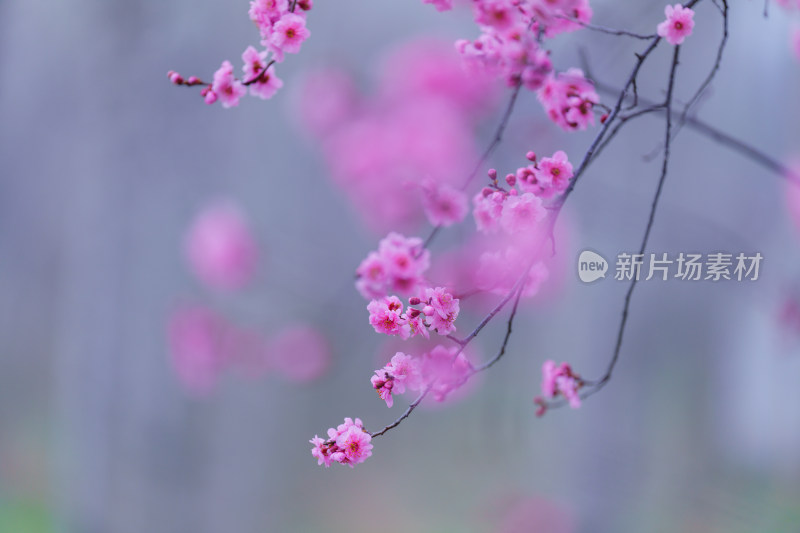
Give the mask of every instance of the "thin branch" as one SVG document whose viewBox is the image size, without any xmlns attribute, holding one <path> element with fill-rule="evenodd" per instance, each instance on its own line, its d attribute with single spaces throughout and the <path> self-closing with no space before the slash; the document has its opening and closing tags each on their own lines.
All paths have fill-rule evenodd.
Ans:
<svg viewBox="0 0 800 533">
<path fill-rule="evenodd" d="M 376 432 L 370 433 L 371 437 L 374 438 L 382 435 L 396 427 L 406 419 L 416 408 L 420 404 L 430 391 L 431 385 L 428 385 L 420 394 L 395 421 Z"/>
<path fill-rule="evenodd" d="M 498 353 L 491 359 L 485 363 L 473 369 L 469 376 L 486 370 L 498 362 L 504 355 L 512 332 L 512 328 L 524 286 L 521 286 L 517 291 L 512 309 L 508 319 L 506 333 Z"/>
<path fill-rule="evenodd" d="M 587 29 L 611 35 L 620 36 L 626 36 L 642 40 L 648 40 L 658 36 L 655 34 L 639 34 L 631 31 L 615 29 L 583 22 L 573 17 L 569 17 L 561 15 L 557 17 L 577 24 Z"/>
<path fill-rule="evenodd" d="M 729 31 L 728 5 L 727 0 L 721 0 L 722 5 L 714 4 L 719 10 L 722 16 L 723 26 L 723 33 L 718 47 L 715 61 L 711 69 L 701 85 L 685 105 L 677 125 L 674 129 L 673 134 L 673 139 L 680 131 L 685 124 L 691 110 L 699 101 L 711 84 L 720 68 L 728 39 Z M 653 159 L 661 150 L 664 145 L 659 145 L 650 153 L 645 156 L 645 162 Z"/>
<path fill-rule="evenodd" d="M 645 231 L 639 250 L 639 255 L 644 255 L 654 223 L 656 213 L 668 171 L 672 133 L 672 105 L 675 76 L 679 60 L 680 46 L 676 46 L 673 57 L 668 84 L 665 106 L 666 116 L 665 145 L 661 172 L 656 191 L 652 203 Z M 585 399 L 598 392 L 609 382 L 620 355 L 628 318 L 631 299 L 638 281 L 638 273 L 632 276 L 631 282 L 626 293 L 615 345 L 612 356 L 605 372 L 599 380 L 585 383 L 590 385 L 580 396 Z M 556 408 L 562 406 L 565 402 L 548 403 L 547 408 Z"/>
<path fill-rule="evenodd" d="M 786 165 L 755 147 L 693 116 L 687 116 L 685 126 L 713 140 L 722 146 L 728 148 L 762 166 L 775 174 L 800 184 L 800 176 Z M 666 108 L 646 99 L 640 97 L 640 104 L 649 106 L 653 112 L 666 113 Z M 616 94 L 617 89 L 603 83 L 595 81 L 595 86 L 601 93 Z M 678 113 L 673 108 L 672 113 Z"/>
</svg>

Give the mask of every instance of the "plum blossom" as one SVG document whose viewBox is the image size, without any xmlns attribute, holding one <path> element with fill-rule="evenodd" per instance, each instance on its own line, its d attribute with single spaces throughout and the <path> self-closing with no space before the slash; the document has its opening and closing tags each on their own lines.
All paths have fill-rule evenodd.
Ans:
<svg viewBox="0 0 800 533">
<path fill-rule="evenodd" d="M 540 198 L 531 193 L 524 193 L 520 195 L 510 195 L 505 199 L 500 219 L 501 226 L 507 233 L 511 234 L 531 231 L 547 215 Z"/>
<path fill-rule="evenodd" d="M 446 184 L 437 185 L 431 181 L 427 181 L 421 186 L 423 208 L 428 219 L 432 225 L 447 227 L 463 220 L 468 213 L 467 200 L 465 193 L 453 187 Z"/>
<path fill-rule="evenodd" d="M 369 254 L 362 262 L 356 270 L 357 279 L 356 287 L 365 298 L 373 299 L 383 297 L 392 292 L 403 294 L 411 294 L 421 287 L 425 285 L 424 273 L 430 266 L 430 254 L 428 250 L 424 249 L 422 240 L 418 238 L 407 238 L 402 235 L 393 232 L 380 241 L 378 250 Z"/>
<path fill-rule="evenodd" d="M 398 297 L 394 296 L 385 297 L 379 300 L 372 300 L 367 306 L 369 321 L 376 332 L 391 335 L 398 335 L 404 339 L 418 335 L 429 338 L 429 329 L 435 330 L 441 335 L 446 335 L 456 330 L 454 323 L 459 313 L 459 300 L 443 287 L 425 288 L 424 297 L 413 297 L 409 299 L 409 308 L 404 312 L 402 303 Z M 423 306 L 422 309 L 412 306 Z"/>
<path fill-rule="evenodd" d="M 274 26 L 269 41 L 274 50 L 287 53 L 298 53 L 303 42 L 310 36 L 310 32 L 306 26 L 306 21 L 303 16 L 291 13 L 288 13 L 283 15 L 279 21 Z"/>
<path fill-rule="evenodd" d="M 240 98 L 246 94 L 247 90 L 245 86 L 234 77 L 232 64 L 227 59 L 214 74 L 211 90 L 221 102 L 223 107 L 228 108 L 238 106 Z"/>
<path fill-rule="evenodd" d="M 685 38 L 691 34 L 695 23 L 693 19 L 695 13 L 692 9 L 683 7 L 680 3 L 673 6 L 669 5 L 665 7 L 666 20 L 659 24 L 657 28 L 658 35 L 666 39 L 671 45 L 678 45 L 682 44 Z"/>
<path fill-rule="evenodd" d="M 594 123 L 593 106 L 599 103 L 599 98 L 591 81 L 587 80 L 581 69 L 571 68 L 566 71 L 550 77 L 537 93 L 537 97 L 547 113 L 549 118 L 563 129 L 567 131 L 585 130 Z"/>
<path fill-rule="evenodd" d="M 276 76 L 274 72 L 274 66 L 269 66 L 265 72 L 264 69 L 267 64 L 267 51 L 258 52 L 254 47 L 249 46 L 242 55 L 244 66 L 245 80 L 254 82 L 249 86 L 251 96 L 256 96 L 262 99 L 271 99 L 283 85 L 283 81 Z"/>
<path fill-rule="evenodd" d="M 543 363 L 542 370 L 542 382 L 541 386 L 542 396 L 547 399 L 552 399 L 561 395 L 566 399 L 572 409 L 578 409 L 581 405 L 581 400 L 579 394 L 579 390 L 584 384 L 580 376 L 574 373 L 568 363 L 564 363 L 557 365 L 553 360 L 548 360 Z M 541 406 L 545 405 L 540 398 L 534 401 Z"/>
<path fill-rule="evenodd" d="M 378 393 L 380 398 L 386 402 L 387 406 L 391 408 L 393 404 L 393 393 L 400 394 L 404 393 L 406 389 L 413 390 L 420 390 L 421 384 L 421 378 L 418 360 L 401 352 L 397 352 L 386 366 L 381 369 L 375 371 L 375 375 L 371 379 L 372 386 Z"/>
<path fill-rule="evenodd" d="M 319 464 L 328 467 L 334 462 L 345 464 L 351 467 L 364 461 L 372 455 L 371 435 L 365 431 L 361 420 L 356 417 L 355 421 L 350 418 L 345 418 L 344 423 L 335 428 L 330 428 L 327 433 L 328 439 L 322 439 L 317 435 L 309 441 L 314 446 L 311 451 L 313 457 L 317 459 Z"/>
<path fill-rule="evenodd" d="M 420 359 L 420 370 L 424 387 L 430 387 L 430 393 L 435 401 L 442 402 L 453 392 L 461 387 L 473 373 L 474 368 L 461 349 L 456 347 L 448 348 L 438 345 L 430 351 L 423 354 Z"/>
<path fill-rule="evenodd" d="M 252 279 L 256 271 L 258 256 L 256 243 L 241 211 L 231 202 L 223 201 L 212 205 L 201 212 L 194 221 L 186 237 L 185 244 L 186 255 L 190 266 L 196 277 L 214 289 L 230 290 L 242 288 Z"/>
<path fill-rule="evenodd" d="M 403 309 L 403 305 L 397 296 L 390 296 L 379 300 L 373 300 L 367 305 L 367 309 L 370 313 L 369 320 L 376 332 L 391 335 L 401 335 L 406 339 L 408 336 L 407 328 L 403 329 L 406 324 L 406 320 L 402 313 Z"/>
</svg>

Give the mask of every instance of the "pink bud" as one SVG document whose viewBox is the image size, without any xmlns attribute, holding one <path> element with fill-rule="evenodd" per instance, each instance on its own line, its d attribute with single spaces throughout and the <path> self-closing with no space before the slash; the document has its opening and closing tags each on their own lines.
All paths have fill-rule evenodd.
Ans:
<svg viewBox="0 0 800 533">
<path fill-rule="evenodd" d="M 418 305 L 422 302 L 421 301 L 419 297 L 411 297 L 409 300 L 409 305 Z"/>
<path fill-rule="evenodd" d="M 526 154 L 526 158 L 531 161 L 535 161 L 536 159 L 536 154 L 532 151 L 528 151 Z"/>
<path fill-rule="evenodd" d="M 484 197 L 486 197 L 490 195 L 494 192 L 491 188 L 487 187 L 484 187 L 481 192 Z"/>
<path fill-rule="evenodd" d="M 488 175 L 490 179 L 495 180 L 496 180 L 497 177 L 497 173 L 496 169 L 493 168 L 488 171 Z"/>
<path fill-rule="evenodd" d="M 426 305 L 423 309 L 422 311 L 425 316 L 431 316 L 433 315 L 435 311 L 433 307 L 428 305 Z"/>
</svg>

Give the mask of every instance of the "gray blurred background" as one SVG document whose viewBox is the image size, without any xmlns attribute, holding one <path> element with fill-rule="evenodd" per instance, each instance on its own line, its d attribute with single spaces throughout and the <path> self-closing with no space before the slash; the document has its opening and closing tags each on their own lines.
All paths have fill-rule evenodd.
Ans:
<svg viewBox="0 0 800 533">
<path fill-rule="evenodd" d="M 353 270 L 380 237 L 367 231 L 326 179 L 319 147 L 299 133 L 291 120 L 290 91 L 304 70 L 326 64 L 347 66 L 366 84 L 383 51 L 414 36 L 475 37 L 469 13 L 441 14 L 417 0 L 319 0 L 309 19 L 312 36 L 301 53 L 281 66 L 285 89 L 269 103 L 247 98 L 237 110 L 204 106 L 196 91 L 170 86 L 166 70 L 209 76 L 224 57 L 234 59 L 258 36 L 247 16 L 247 2 L 171 0 L 45 2 L 4 0 L 0 8 L 0 533 L 266 532 L 497 532 L 511 500 L 535 513 L 541 501 L 568 517 L 565 527 L 524 519 L 514 532 L 800 532 L 800 355 L 797 331 L 777 324 L 776 311 L 800 280 L 800 240 L 786 213 L 782 179 L 687 129 L 679 136 L 650 248 L 658 252 L 761 252 L 765 257 L 759 281 L 752 283 L 643 282 L 637 290 L 621 362 L 610 386 L 577 411 L 558 411 L 536 420 L 533 405 L 543 359 L 570 360 L 585 376 L 601 376 L 611 352 L 626 285 L 611 280 L 584 287 L 569 270 L 560 299 L 524 308 L 506 360 L 486 375 L 469 398 L 446 409 L 421 410 L 395 431 L 376 441 L 371 459 L 354 469 L 317 467 L 307 439 L 348 416 L 359 416 L 372 428 L 388 423 L 405 405 L 403 399 L 389 412 L 367 384 L 381 342 L 365 323 L 362 299 L 350 287 Z M 299 387 L 276 380 L 225 380 L 211 397 L 193 400 L 180 386 L 167 359 L 164 321 L 177 302 L 212 298 L 188 275 L 181 252 L 182 235 L 197 210 L 220 194 L 237 199 L 252 219 L 266 260 L 253 290 L 213 303 L 238 320 L 270 331 L 296 320 L 312 320 L 328 334 L 335 350 L 332 369 L 321 382 Z M 734 1 L 728 57 L 698 116 L 780 158 L 800 151 L 800 66 L 789 52 L 789 16 L 775 8 L 765 21 L 761 2 Z M 569 269 L 584 246 L 611 256 L 638 248 L 661 163 L 642 160 L 662 136 L 662 120 L 647 117 L 632 125 L 592 168 L 570 201 L 566 219 L 574 234 L 563 252 Z M 524 151 L 583 153 L 596 130 L 568 136 L 546 122 L 533 94 L 524 92 L 506 140 L 491 161 L 501 169 L 515 169 Z M 558 70 L 578 64 L 577 45 L 587 46 L 594 74 L 603 82 L 620 84 L 642 43 L 584 32 L 558 39 L 553 56 Z M 686 101 L 713 61 L 721 22 L 709 2 L 703 2 L 683 55 L 676 96 Z M 662 2 L 594 0 L 595 23 L 649 32 L 663 19 Z M 642 74 L 641 92 L 660 98 L 670 54 L 663 46 Z M 502 334 L 498 324 L 479 339 L 485 354 L 491 352 Z M 480 131 L 479 146 L 490 138 L 494 118 Z"/>
</svg>

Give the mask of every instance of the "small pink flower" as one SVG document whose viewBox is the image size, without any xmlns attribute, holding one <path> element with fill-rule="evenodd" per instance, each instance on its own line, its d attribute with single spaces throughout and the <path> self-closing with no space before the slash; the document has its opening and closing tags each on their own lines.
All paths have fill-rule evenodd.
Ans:
<svg viewBox="0 0 800 533">
<path fill-rule="evenodd" d="M 581 400 L 579 394 L 579 390 L 583 386 L 583 382 L 579 376 L 573 372 L 569 364 L 565 363 L 558 365 L 552 360 L 546 360 L 542 367 L 542 382 L 541 386 L 542 394 L 545 398 L 551 399 L 561 395 L 567 400 L 571 408 L 576 409 L 581 406 Z M 543 415 L 546 408 L 546 404 L 540 400 L 535 402 Z"/>
<path fill-rule="evenodd" d="M 251 95 L 256 96 L 262 99 L 270 99 L 283 85 L 283 81 L 278 78 L 274 72 L 274 66 L 270 66 L 265 72 L 264 69 L 267 64 L 267 51 L 258 52 L 254 47 L 250 46 L 245 51 L 242 56 L 244 64 L 245 79 L 248 81 L 257 80 L 249 85 Z"/>
<path fill-rule="evenodd" d="M 186 254 L 193 272 L 201 281 L 216 289 L 230 290 L 242 288 L 253 278 L 257 265 L 257 245 L 240 210 L 233 203 L 221 202 L 202 211 L 193 223 L 187 235 L 185 243 Z"/>
<path fill-rule="evenodd" d="M 673 6 L 667 5 L 665 9 L 666 20 L 658 25 L 657 31 L 658 35 L 664 38 L 672 45 L 678 45 L 682 44 L 685 38 L 691 34 L 694 26 L 694 11 L 689 8 L 684 8 L 680 3 Z"/>
<path fill-rule="evenodd" d="M 407 338 L 408 332 L 403 330 L 406 323 L 405 317 L 402 315 L 403 305 L 395 295 L 378 300 L 373 300 L 366 306 L 369 313 L 369 322 L 378 333 L 383 333 L 389 335 L 401 335 Z"/>
<path fill-rule="evenodd" d="M 590 125 L 594 124 L 593 106 L 599 102 L 599 98 L 591 81 L 587 80 L 581 70 L 573 68 L 550 77 L 537 93 L 537 97 L 542 104 L 550 119 L 566 131 L 584 130 Z"/>
<path fill-rule="evenodd" d="M 546 198 L 558 194 L 562 193 L 569 187 L 569 182 L 573 176 L 573 168 L 569 161 L 564 151 L 557 151 L 552 158 L 544 158 L 539 162 L 538 167 L 534 172 L 539 183 L 546 183 L 550 185 L 542 189 L 541 196 Z"/>
<path fill-rule="evenodd" d="M 304 17 L 296 14 L 289 13 L 282 16 L 280 20 L 274 25 L 272 34 L 270 38 L 270 42 L 278 51 L 289 53 L 298 53 L 303 42 L 310 36 L 310 32 L 306 27 L 306 22 Z"/>
<path fill-rule="evenodd" d="M 363 462 L 372 455 L 371 451 L 373 447 L 371 443 L 371 436 L 358 426 L 352 425 L 344 432 L 339 435 L 336 439 L 336 444 L 339 449 L 342 450 L 343 456 L 339 462 L 343 464 L 348 464 L 351 468 L 355 465 Z"/>
<path fill-rule="evenodd" d="M 500 220 L 503 208 L 503 194 L 499 192 L 492 192 L 490 190 L 488 195 L 480 191 L 473 199 L 473 214 L 477 228 L 480 232 L 487 233 L 492 233 L 497 231 L 500 226 Z"/>
<path fill-rule="evenodd" d="M 441 335 L 446 335 L 456 330 L 454 323 L 459 313 L 459 300 L 454 298 L 452 294 L 442 287 L 428 288 L 425 292 L 425 299 L 435 312 L 431 316 L 431 326 Z"/>
<path fill-rule="evenodd" d="M 506 232 L 511 234 L 532 231 L 536 226 L 545 216 L 546 212 L 541 199 L 531 193 L 524 193 L 520 195 L 508 196 L 504 202 L 500 221 L 503 228 Z"/>
<path fill-rule="evenodd" d="M 353 466 L 366 460 L 372 453 L 371 435 L 364 430 L 362 421 L 356 417 L 355 421 L 349 418 L 345 418 L 345 422 L 336 428 L 329 428 L 327 433 L 329 438 L 326 440 L 316 436 L 308 442 L 314 445 L 311 451 L 313 457 L 317 458 L 319 465 L 330 466 L 333 461 Z"/>
<path fill-rule="evenodd" d="M 213 93 L 218 97 L 221 102 L 223 107 L 228 108 L 238 106 L 240 98 L 246 94 L 246 87 L 238 80 L 234 77 L 232 64 L 227 59 L 215 73 L 213 78 L 212 89 Z"/>
<path fill-rule="evenodd" d="M 424 210 L 427 217 L 431 224 L 435 226 L 450 226 L 464 219 L 468 211 L 466 194 L 461 191 L 448 185 L 437 185 L 431 182 L 426 182 L 422 188 L 422 197 Z"/>
</svg>

